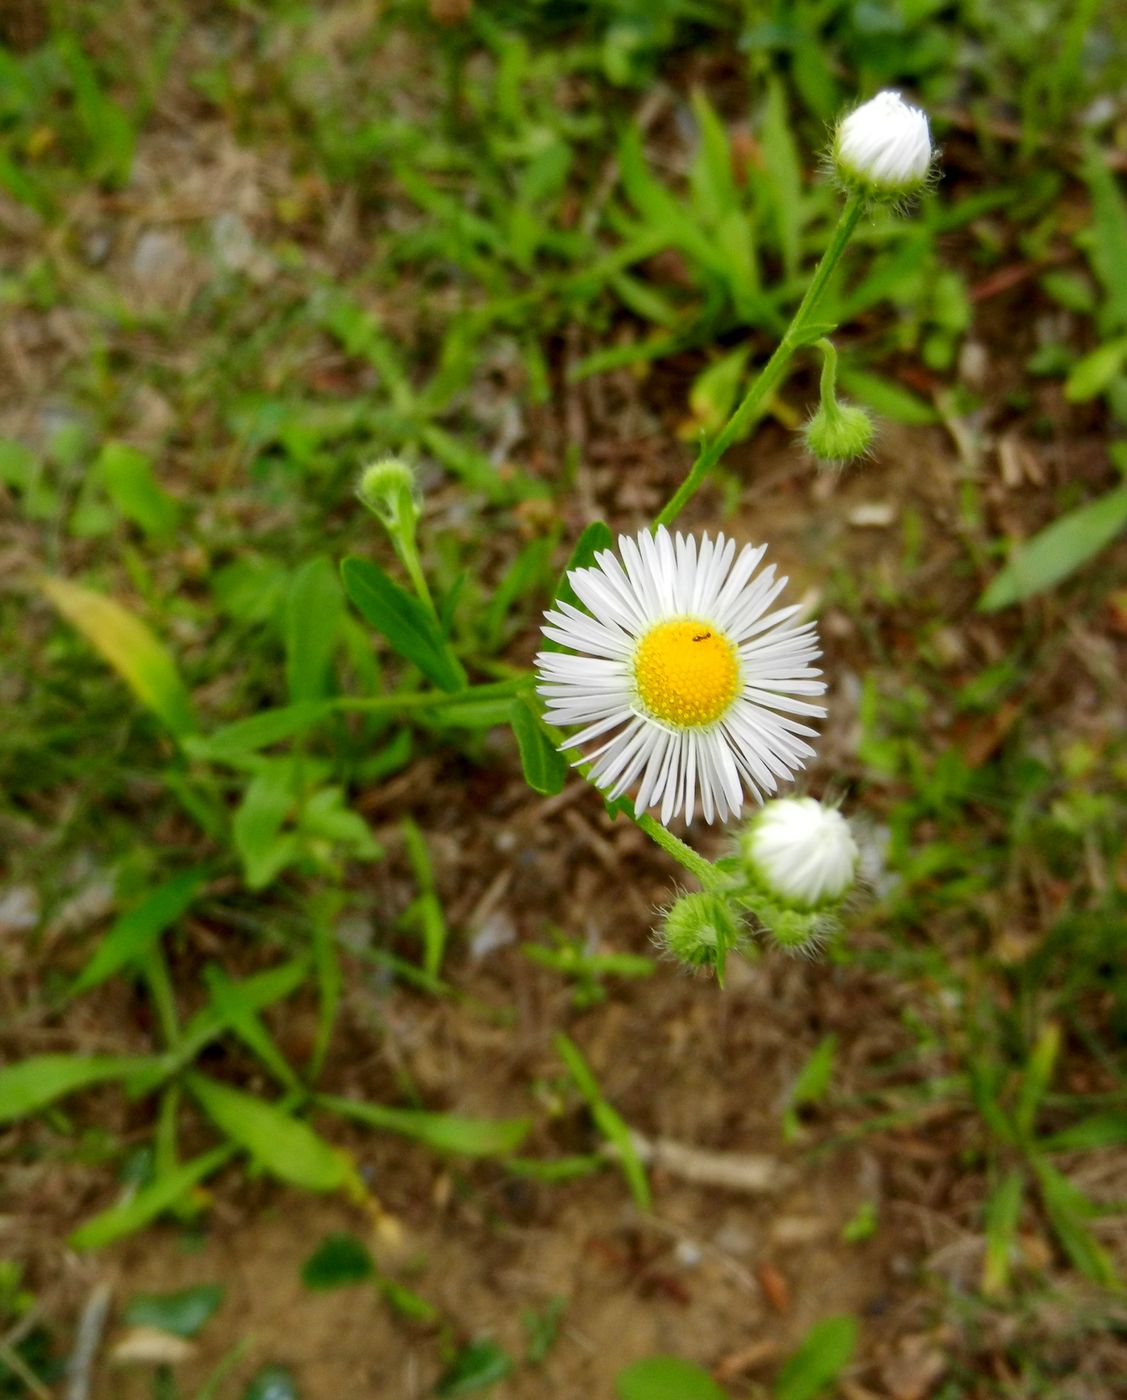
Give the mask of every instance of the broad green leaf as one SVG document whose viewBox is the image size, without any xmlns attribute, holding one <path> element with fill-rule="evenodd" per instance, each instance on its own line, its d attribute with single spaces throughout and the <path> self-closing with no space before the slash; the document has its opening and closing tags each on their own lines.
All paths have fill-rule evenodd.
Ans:
<svg viewBox="0 0 1127 1400">
<path fill-rule="evenodd" d="M 567 761 L 550 741 L 530 703 L 522 698 L 511 701 L 509 719 L 518 744 L 524 776 L 530 787 L 537 793 L 548 796 L 554 795 L 561 791 L 568 775 L 569 767 Z"/>
<path fill-rule="evenodd" d="M 203 866 L 180 873 L 158 886 L 119 918 L 101 940 L 94 955 L 75 981 L 71 995 L 87 991 L 145 954 L 166 930 L 180 918 L 193 903 L 208 872 Z"/>
<path fill-rule="evenodd" d="M 413 663 L 440 689 L 451 692 L 465 688 L 466 678 L 460 663 L 450 650 L 432 614 L 421 602 L 394 583 L 377 565 L 351 555 L 342 562 L 342 577 L 346 593 L 367 621 L 381 633 L 396 652 Z"/>
<path fill-rule="evenodd" d="M 150 1067 L 155 1061 L 149 1057 L 87 1056 L 58 1054 L 37 1056 L 0 1068 L 0 1123 L 15 1121 L 37 1112 L 60 1098 L 97 1083 L 128 1078 Z"/>
<path fill-rule="evenodd" d="M 318 1095 L 316 1101 L 319 1106 L 372 1127 L 389 1131 L 420 1141 L 434 1150 L 469 1156 L 504 1156 L 518 1149 L 532 1126 L 532 1119 L 489 1119 L 379 1105 L 333 1095 Z"/>
<path fill-rule="evenodd" d="M 1096 1208 L 1071 1181 L 1042 1158 L 1036 1158 L 1034 1164 L 1047 1214 L 1059 1242 L 1075 1267 L 1086 1276 L 1105 1287 L 1120 1288 L 1120 1281 L 1113 1262 L 1086 1224 L 1086 1219 L 1097 1213 Z"/>
<path fill-rule="evenodd" d="M 219 1284 L 204 1284 L 164 1294 L 150 1293 L 134 1295 L 126 1305 L 123 1317 L 124 1324 L 135 1327 L 149 1327 L 184 1338 L 193 1338 L 220 1306 L 225 1295 L 225 1288 Z"/>
<path fill-rule="evenodd" d="M 287 596 L 285 618 L 286 674 L 289 696 L 293 706 L 324 700 L 328 690 L 329 669 L 344 611 L 341 589 L 330 559 L 323 556 L 308 561 L 294 576 Z"/>
<path fill-rule="evenodd" d="M 978 602 L 979 611 L 997 611 L 1048 589 L 1074 572 L 1106 547 L 1127 524 L 1127 485 L 1065 514 L 1027 541 L 1017 545 L 1008 562 L 987 588 Z"/>
<path fill-rule="evenodd" d="M 142 622 L 115 600 L 62 578 L 50 577 L 42 581 L 42 589 L 59 612 L 76 628 L 128 685 L 141 703 L 158 717 L 175 737 L 181 738 L 196 728 L 191 702 L 171 655 Z"/>
<path fill-rule="evenodd" d="M 470 1343 L 464 1347 L 436 1384 L 435 1394 L 443 1399 L 471 1394 L 490 1387 L 513 1371 L 513 1361 L 497 1344 L 487 1338 Z"/>
<path fill-rule="evenodd" d="M 340 711 L 333 701 L 298 704 L 267 710 L 224 726 L 210 734 L 193 736 L 185 742 L 185 749 L 190 755 L 204 760 L 220 762 L 241 758 L 302 734 Z"/>
<path fill-rule="evenodd" d="M 651 1356 L 634 1363 L 618 1373 L 615 1379 L 615 1389 L 618 1400 L 729 1400 L 728 1393 L 716 1384 L 706 1370 L 690 1362 L 674 1356 Z"/>
<path fill-rule="evenodd" d="M 291 760 L 270 761 L 253 777 L 233 818 L 232 829 L 235 845 L 242 861 L 246 883 L 252 891 L 266 887 L 297 853 L 297 840 L 292 832 L 283 833 L 282 828 L 295 804 L 295 795 L 292 788 L 293 770 Z"/>
<path fill-rule="evenodd" d="M 94 1216 L 71 1234 L 67 1242 L 75 1249 L 93 1249 L 103 1247 L 144 1227 L 178 1203 L 201 1182 L 224 1166 L 237 1153 L 234 1146 L 225 1144 L 199 1156 L 154 1181 L 129 1199 Z"/>
<path fill-rule="evenodd" d="M 301 1276 L 303 1285 L 310 1290 L 327 1290 L 363 1281 L 374 1277 L 376 1269 L 371 1253 L 361 1240 L 348 1233 L 339 1233 L 327 1236 L 302 1265 Z"/>
<path fill-rule="evenodd" d="M 838 1315 L 821 1320 L 809 1330 L 799 1348 L 782 1366 L 775 1383 L 774 1400 L 814 1400 L 834 1382 L 851 1358 L 856 1345 L 858 1330 L 856 1319 L 848 1315 Z"/>
<path fill-rule="evenodd" d="M 930 404 L 896 383 L 865 371 L 842 367 L 839 374 L 840 381 L 845 390 L 860 402 L 891 421 L 912 426 L 925 426 L 939 422 L 939 414 Z"/>
<path fill-rule="evenodd" d="M 351 1172 L 342 1153 L 332 1147 L 307 1124 L 279 1106 L 196 1073 L 191 1073 L 185 1079 L 188 1088 L 217 1127 L 277 1178 L 310 1190 L 331 1192 L 349 1182 Z"/>
<path fill-rule="evenodd" d="M 1097 396 L 1111 383 L 1122 370 L 1127 359 L 1127 338 L 1121 338 L 1101 345 L 1075 363 L 1065 383 L 1065 397 L 1072 402 L 1084 402 Z"/>
<path fill-rule="evenodd" d="M 993 1296 L 1004 1290 L 1009 1278 L 1011 1256 L 1020 1216 L 1026 1177 L 1021 1169 L 1015 1167 L 996 1184 L 987 1200 L 984 1213 L 986 1245 L 982 1279 L 983 1293 Z"/>
<path fill-rule="evenodd" d="M 136 448 L 120 442 L 107 442 L 101 447 L 95 466 L 115 507 L 127 519 L 136 525 L 147 535 L 158 541 L 169 538 L 176 529 L 180 514 L 179 504 L 160 487 L 155 478 L 149 456 Z"/>
</svg>

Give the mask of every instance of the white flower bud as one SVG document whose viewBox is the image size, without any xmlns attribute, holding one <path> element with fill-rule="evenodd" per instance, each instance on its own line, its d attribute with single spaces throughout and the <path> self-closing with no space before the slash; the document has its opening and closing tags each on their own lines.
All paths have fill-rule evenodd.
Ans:
<svg viewBox="0 0 1127 1400">
<path fill-rule="evenodd" d="M 926 185 L 933 158 L 933 150 L 927 117 L 923 111 L 904 102 L 898 92 L 883 91 L 841 120 L 835 134 L 832 156 L 838 175 L 845 186 L 874 198 L 892 200 L 915 194 Z"/>
<path fill-rule="evenodd" d="M 824 806 L 809 796 L 773 800 L 765 804 L 748 825 L 741 838 L 741 853 L 752 883 L 780 904 L 798 910 L 825 910 L 838 904 L 853 885 L 859 852 L 846 819 L 834 808 Z"/>
</svg>

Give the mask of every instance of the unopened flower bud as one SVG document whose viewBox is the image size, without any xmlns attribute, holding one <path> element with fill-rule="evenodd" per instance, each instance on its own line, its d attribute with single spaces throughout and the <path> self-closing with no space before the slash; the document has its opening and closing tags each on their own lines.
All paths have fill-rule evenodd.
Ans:
<svg viewBox="0 0 1127 1400">
<path fill-rule="evenodd" d="M 809 452 L 823 465 L 838 467 L 864 455 L 870 448 L 876 434 L 875 425 L 867 412 L 859 406 L 834 399 L 823 402 L 802 428 L 802 439 Z"/>
<path fill-rule="evenodd" d="M 898 92 L 884 91 L 853 111 L 838 123 L 832 150 L 832 160 L 839 178 L 846 189 L 883 201 L 893 201 L 913 195 L 923 189 L 928 179 L 934 155 L 927 117 L 923 111 L 904 102 Z"/>
<path fill-rule="evenodd" d="M 705 891 L 681 895 L 665 912 L 661 926 L 657 933 L 658 941 L 674 959 L 693 969 L 714 969 L 721 964 L 726 952 L 734 949 L 740 940 L 740 924 L 724 896 Z"/>
<path fill-rule="evenodd" d="M 827 911 L 838 905 L 853 886 L 859 852 L 847 821 L 835 808 L 824 806 L 812 797 L 790 797 L 767 802 L 748 824 L 740 839 L 740 850 L 749 883 L 782 909 L 803 912 Z"/>
<path fill-rule="evenodd" d="M 834 917 L 810 911 L 780 908 L 768 910 L 762 908 L 757 911 L 766 936 L 777 944 L 784 952 L 811 955 L 818 951 L 838 926 Z"/>
<path fill-rule="evenodd" d="M 379 460 L 364 468 L 357 483 L 357 496 L 389 529 L 393 529 L 403 520 L 413 523 L 417 513 L 414 496 L 415 478 L 412 468 L 399 458 L 390 457 Z"/>
</svg>

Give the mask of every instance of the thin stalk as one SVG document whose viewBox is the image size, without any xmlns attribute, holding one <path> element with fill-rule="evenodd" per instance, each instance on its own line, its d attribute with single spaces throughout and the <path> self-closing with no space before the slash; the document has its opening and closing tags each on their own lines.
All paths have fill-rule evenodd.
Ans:
<svg viewBox="0 0 1127 1400">
<path fill-rule="evenodd" d="M 832 237 L 801 302 L 779 344 L 722 430 L 702 448 L 688 475 L 655 520 L 655 525 L 670 524 L 700 487 L 708 473 L 728 449 L 758 417 L 770 395 L 782 379 L 793 355 L 802 343 L 802 333 L 863 212 L 864 201 L 852 194 L 847 200 Z"/>
<path fill-rule="evenodd" d="M 438 618 L 435 605 L 423 572 L 413 532 L 401 531 L 395 539 L 398 554 L 418 596 L 434 617 Z"/>
<path fill-rule="evenodd" d="M 722 883 L 723 878 L 715 866 L 670 832 L 648 813 L 633 814 L 636 825 L 694 876 L 707 889 L 714 888 Z"/>
</svg>

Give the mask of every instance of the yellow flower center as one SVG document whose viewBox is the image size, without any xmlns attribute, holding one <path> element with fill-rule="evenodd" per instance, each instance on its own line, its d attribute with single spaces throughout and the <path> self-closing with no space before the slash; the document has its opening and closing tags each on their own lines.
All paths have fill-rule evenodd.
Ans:
<svg viewBox="0 0 1127 1400">
<path fill-rule="evenodd" d="M 641 638 L 634 656 L 634 673 L 640 699 L 647 712 L 663 722 L 680 727 L 708 726 L 722 716 L 736 696 L 739 686 L 739 673 L 735 648 L 711 623 L 687 617 L 658 624 Z"/>
</svg>

